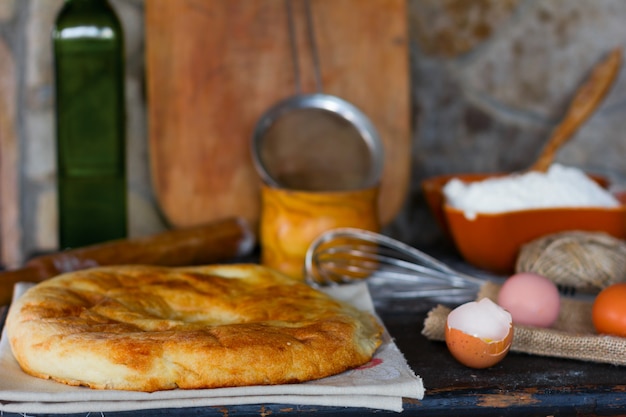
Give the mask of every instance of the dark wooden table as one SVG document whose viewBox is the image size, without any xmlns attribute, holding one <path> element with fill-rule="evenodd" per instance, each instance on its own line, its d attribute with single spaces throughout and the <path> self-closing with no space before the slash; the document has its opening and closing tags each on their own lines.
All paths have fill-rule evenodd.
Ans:
<svg viewBox="0 0 626 417">
<path fill-rule="evenodd" d="M 601 415 L 626 415 L 626 368 L 602 364 L 510 353 L 500 364 L 486 370 L 473 370 L 460 365 L 450 355 L 444 343 L 431 341 L 420 335 L 428 306 L 413 312 L 378 311 L 391 335 L 414 371 L 423 379 L 426 391 L 423 401 L 405 400 L 403 415 L 430 416 L 476 415 L 485 416 L 548 416 L 571 415 L 582 416 Z M 356 408 L 344 408 L 271 404 L 241 406 L 168 409 L 110 413 L 105 413 L 106 417 L 145 416 L 218 416 L 222 417 L 315 415 L 334 416 L 398 415 L 394 412 Z M 3 417 L 25 417 L 20 414 L 4 413 Z"/>
</svg>

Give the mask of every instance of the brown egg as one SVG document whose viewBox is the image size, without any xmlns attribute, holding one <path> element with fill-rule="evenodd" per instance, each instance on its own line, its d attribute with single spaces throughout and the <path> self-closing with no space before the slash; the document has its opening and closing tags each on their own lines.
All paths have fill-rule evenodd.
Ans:
<svg viewBox="0 0 626 417">
<path fill-rule="evenodd" d="M 461 305 L 451 312 L 448 317 L 445 330 L 445 341 L 450 352 L 455 359 L 465 366 L 478 369 L 487 368 L 499 363 L 507 354 L 512 343 L 514 333 L 511 315 L 489 299 L 485 298 L 477 302 L 472 302 Z"/>
</svg>

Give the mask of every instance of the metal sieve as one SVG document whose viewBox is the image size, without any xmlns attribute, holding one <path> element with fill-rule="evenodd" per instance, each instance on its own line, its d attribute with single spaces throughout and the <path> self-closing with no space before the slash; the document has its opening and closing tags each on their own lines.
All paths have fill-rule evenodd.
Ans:
<svg viewBox="0 0 626 417">
<path fill-rule="evenodd" d="M 279 102 L 262 115 L 255 127 L 252 138 L 252 153 L 255 166 L 264 182 L 270 186 L 309 191 L 326 191 L 360 189 L 377 185 L 381 178 L 383 167 L 383 146 L 377 131 L 367 116 L 353 104 L 339 97 L 323 93 L 320 67 L 309 0 L 304 0 L 309 45 L 313 58 L 317 92 L 309 94 L 302 94 L 292 6 L 292 0 L 286 0 L 290 45 L 295 77 L 296 95 Z"/>
</svg>

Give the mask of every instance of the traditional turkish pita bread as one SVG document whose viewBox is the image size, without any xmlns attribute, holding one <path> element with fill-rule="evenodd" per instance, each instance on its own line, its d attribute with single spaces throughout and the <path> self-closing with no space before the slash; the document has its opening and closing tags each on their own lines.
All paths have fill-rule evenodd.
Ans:
<svg viewBox="0 0 626 417">
<path fill-rule="evenodd" d="M 180 388 L 189 389 L 300 382 L 329 376 L 366 363 L 380 344 L 382 329 L 374 317 L 268 268 L 251 264 L 175 268 L 144 266 L 122 266 L 97 268 L 64 274 L 32 287 L 11 306 L 6 324 L 10 344 L 15 357 L 24 371 L 39 378 L 48 378 L 71 385 L 82 385 L 97 389 L 152 391 Z"/>
</svg>

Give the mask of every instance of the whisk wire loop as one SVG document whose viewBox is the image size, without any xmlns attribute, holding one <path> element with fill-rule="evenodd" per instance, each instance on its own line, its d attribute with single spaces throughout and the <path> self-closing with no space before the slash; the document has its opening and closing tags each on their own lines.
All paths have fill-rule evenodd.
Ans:
<svg viewBox="0 0 626 417">
<path fill-rule="evenodd" d="M 402 291 L 390 290 L 395 298 L 416 298 L 475 294 L 485 280 L 458 272 L 436 259 L 418 250 L 395 239 L 376 233 L 365 230 L 352 228 L 338 228 L 323 233 L 310 246 L 305 257 L 305 276 L 308 283 L 316 287 L 345 284 L 364 280 L 381 285 L 388 283 L 402 284 Z"/>
</svg>

